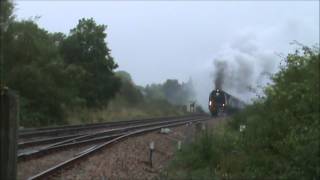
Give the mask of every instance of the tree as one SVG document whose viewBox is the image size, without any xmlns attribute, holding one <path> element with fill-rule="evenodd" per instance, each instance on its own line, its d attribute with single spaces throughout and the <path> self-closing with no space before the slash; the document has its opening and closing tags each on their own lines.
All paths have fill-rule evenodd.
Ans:
<svg viewBox="0 0 320 180">
<path fill-rule="evenodd" d="M 163 99 L 169 102 L 174 105 L 185 105 L 189 104 L 189 102 L 194 100 L 194 94 L 195 96 L 193 85 L 191 79 L 186 83 L 182 82 L 181 85 L 178 80 L 174 79 L 168 79 L 167 81 L 162 84 L 154 84 L 148 85 L 144 88 L 143 92 L 147 98 L 145 99 Z"/>
<path fill-rule="evenodd" d="M 163 85 L 163 91 L 167 100 L 171 103 L 174 104 L 178 104 L 181 96 L 180 91 L 181 93 L 181 86 L 178 81 L 179 80 L 174 80 L 168 79 Z"/>
<path fill-rule="evenodd" d="M 136 86 L 133 82 L 131 77 L 130 74 L 124 71 L 118 71 L 117 73 L 116 71 L 116 76 L 120 78 L 121 80 L 121 87 L 119 92 L 119 96 L 120 96 L 126 100 L 126 102 L 127 102 L 132 105 L 140 103 L 142 103 L 144 99 L 142 94 L 140 90 Z"/>
<path fill-rule="evenodd" d="M 146 99 L 154 100 L 157 99 L 166 99 L 162 89 L 162 84 L 150 84 L 152 85 L 147 85 L 144 89 L 144 93 L 146 97 Z"/>
<path fill-rule="evenodd" d="M 319 100 L 320 96 L 319 77 L 320 72 L 319 47 L 312 49 L 308 47 L 302 46 L 302 51 L 297 49 L 296 53 L 290 54 L 284 59 L 284 66 L 272 77 L 273 83 L 265 89 L 265 96 L 256 100 L 253 104 L 248 106 L 238 114 L 225 121 L 226 124 L 221 123 L 216 125 L 211 134 L 205 133 L 177 154 L 177 158 L 173 164 L 176 168 L 169 166 L 169 172 L 171 171 L 173 177 L 168 179 L 186 179 L 188 178 L 213 179 L 297 179 L 302 180 L 319 179 L 320 175 L 320 143 L 319 139 L 320 133 L 320 123 Z M 239 132 L 239 125 L 245 125 L 243 129 Z"/>
<path fill-rule="evenodd" d="M 8 36 L 7 31 L 8 28 L 14 19 L 13 10 L 13 6 L 12 2 L 8 1 L 1 1 L 0 4 L 0 64 L 0 87 L 5 86 L 4 74 L 4 56 L 5 48 L 4 48 L 7 42 L 6 43 L 5 37 Z"/>
<path fill-rule="evenodd" d="M 18 92 L 21 100 L 21 119 L 20 124 L 23 126 L 42 126 L 52 124 L 61 124 L 65 123 L 65 113 L 71 106 L 87 105 L 91 107 L 107 104 L 120 88 L 120 79 L 114 75 L 113 71 L 117 66 L 110 55 L 110 51 L 105 42 L 106 33 L 104 25 L 97 25 L 93 19 L 81 19 L 77 27 L 71 30 L 70 35 L 67 36 L 62 33 L 50 33 L 39 27 L 32 19 L 28 20 L 16 21 L 12 12 L 14 7 L 10 1 L 0 2 L 1 8 L 0 26 L 1 32 L 0 36 L 1 44 L 1 49 L 0 53 L 1 63 L 1 86 L 5 85 Z"/>
<path fill-rule="evenodd" d="M 63 108 L 72 98 L 72 94 L 68 86 L 66 73 L 64 69 L 63 62 L 59 54 L 59 50 L 55 45 L 51 35 L 46 31 L 40 28 L 32 20 L 17 22 L 19 21 L 15 21 L 10 24 L 7 30 L 6 35 L 3 39 L 6 45 L 3 48 L 4 67 L 4 78 L 8 87 L 15 90 L 21 95 L 21 123 L 23 126 L 38 125 L 46 125 L 49 123 L 64 123 L 64 112 Z"/>
<path fill-rule="evenodd" d="M 82 69 L 83 74 L 74 84 L 79 87 L 79 97 L 84 98 L 88 106 L 106 105 L 109 101 L 116 93 L 120 87 L 120 80 L 115 76 L 113 71 L 117 66 L 110 54 L 110 50 L 107 46 L 105 39 L 107 34 L 105 32 L 107 26 L 101 25 L 97 25 L 93 19 L 80 19 L 76 28 L 72 29 L 69 36 L 63 41 L 60 49 L 67 67 L 72 66 L 77 69 Z"/>
<path fill-rule="evenodd" d="M 171 103 L 173 104 L 180 105 L 184 105 L 190 103 L 188 102 L 194 99 L 194 91 L 192 81 L 190 80 L 186 83 L 179 83 L 178 80 L 172 79 L 168 79 L 163 85 L 163 91 L 167 100 Z"/>
<path fill-rule="evenodd" d="M 245 176 L 259 179 L 264 178 L 268 172 L 270 178 L 285 179 L 318 179 L 320 170 L 319 147 L 320 143 L 318 138 L 320 134 L 319 114 L 319 70 L 320 64 L 318 47 L 314 49 L 303 46 L 302 51 L 298 50 L 294 53 L 287 56 L 282 63 L 284 63 L 279 72 L 272 77 L 273 83 L 265 89 L 265 97 L 251 105 L 234 120 L 230 122 L 232 126 L 238 130 L 240 124 L 246 124 L 246 128 L 241 145 L 247 157 L 246 165 L 243 171 L 246 172 Z"/>
</svg>

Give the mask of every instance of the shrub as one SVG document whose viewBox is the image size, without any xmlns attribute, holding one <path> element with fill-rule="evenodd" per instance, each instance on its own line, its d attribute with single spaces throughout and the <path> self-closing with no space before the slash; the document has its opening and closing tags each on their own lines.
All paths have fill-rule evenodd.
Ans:
<svg viewBox="0 0 320 180">
<path fill-rule="evenodd" d="M 173 175 L 168 177 L 182 176 L 191 179 L 195 176 L 199 176 L 197 179 L 211 178 L 228 179 L 316 179 L 320 177 L 319 134 L 320 125 L 319 118 L 319 50 L 306 47 L 303 46 L 301 50 L 297 50 L 294 54 L 290 54 L 284 59 L 284 63 L 279 72 L 272 77 L 273 83 L 265 89 L 265 96 L 257 100 L 251 105 L 241 112 L 235 115 L 224 127 L 222 133 L 217 133 L 213 130 L 213 135 L 207 134 L 202 135 L 197 141 L 186 147 L 181 153 L 177 153 L 177 159 L 171 164 Z M 239 132 L 239 125 L 246 125 L 244 132 Z M 200 176 L 197 172 L 203 172 L 205 177 Z"/>
</svg>

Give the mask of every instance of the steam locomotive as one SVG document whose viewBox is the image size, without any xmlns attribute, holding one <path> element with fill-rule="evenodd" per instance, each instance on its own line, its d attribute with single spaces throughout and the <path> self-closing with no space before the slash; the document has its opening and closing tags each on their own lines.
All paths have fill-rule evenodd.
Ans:
<svg viewBox="0 0 320 180">
<path fill-rule="evenodd" d="M 218 116 L 222 114 L 229 114 L 237 111 L 243 108 L 244 108 L 245 104 L 244 102 L 227 93 L 224 91 L 219 89 L 215 89 L 210 93 L 209 100 L 209 110 L 212 116 Z"/>
</svg>

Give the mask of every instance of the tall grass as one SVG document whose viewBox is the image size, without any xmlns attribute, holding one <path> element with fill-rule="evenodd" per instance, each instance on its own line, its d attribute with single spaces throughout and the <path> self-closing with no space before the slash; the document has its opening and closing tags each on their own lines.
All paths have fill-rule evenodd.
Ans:
<svg viewBox="0 0 320 180">
<path fill-rule="evenodd" d="M 69 124 L 91 123 L 104 122 L 114 121 L 129 120 L 143 118 L 148 118 L 168 116 L 172 116 L 183 115 L 189 113 L 182 106 L 178 106 L 172 105 L 166 101 L 160 100 L 157 101 L 155 100 L 148 102 L 143 102 L 135 104 L 131 104 L 124 100 L 120 97 L 116 97 L 107 107 L 98 108 L 94 108 L 78 107 L 71 110 L 67 113 L 67 120 Z"/>
<path fill-rule="evenodd" d="M 241 161 L 241 156 L 238 156 L 238 144 L 237 144 L 239 136 L 236 132 L 228 130 L 225 122 L 218 124 L 214 129 L 207 129 L 198 135 L 195 139 L 195 141 L 190 144 L 186 144 L 183 146 L 181 151 L 177 151 L 175 158 L 170 164 L 167 168 L 164 177 L 166 179 L 182 179 L 189 180 L 196 179 L 211 180 L 225 178 L 231 178 L 231 172 L 240 168 L 239 163 L 237 162 Z M 233 173 L 233 177 L 235 176 Z"/>
</svg>

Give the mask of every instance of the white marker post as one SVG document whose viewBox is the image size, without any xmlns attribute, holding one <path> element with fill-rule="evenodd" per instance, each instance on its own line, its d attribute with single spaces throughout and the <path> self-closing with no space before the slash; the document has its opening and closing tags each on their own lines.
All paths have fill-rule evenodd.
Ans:
<svg viewBox="0 0 320 180">
<path fill-rule="evenodd" d="M 150 167 L 152 168 L 153 167 L 152 158 L 153 153 L 155 146 L 154 147 L 154 142 L 152 142 L 154 141 L 150 142 L 149 146 L 150 154 L 149 152 L 149 157 Z"/>
<path fill-rule="evenodd" d="M 177 147 L 178 151 L 181 151 L 181 143 L 182 145 L 181 141 L 178 141 L 177 143 Z"/>
<path fill-rule="evenodd" d="M 201 123 L 202 127 L 201 125 L 201 128 L 203 131 L 206 130 L 206 126 L 205 123 Z"/>
<path fill-rule="evenodd" d="M 246 125 L 240 125 L 239 130 L 241 132 L 242 132 L 246 129 Z"/>
</svg>

